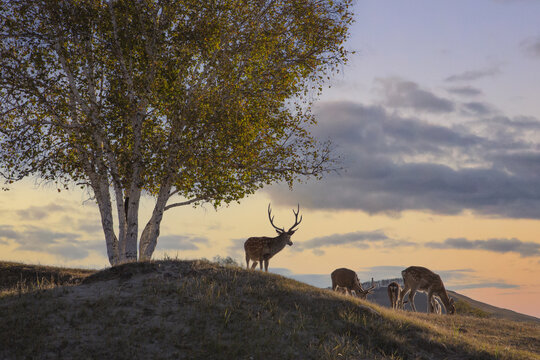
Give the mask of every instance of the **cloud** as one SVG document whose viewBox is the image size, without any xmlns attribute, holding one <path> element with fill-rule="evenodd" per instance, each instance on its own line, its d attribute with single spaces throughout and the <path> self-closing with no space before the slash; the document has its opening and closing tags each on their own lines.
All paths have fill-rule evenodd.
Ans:
<svg viewBox="0 0 540 360">
<path fill-rule="evenodd" d="M 83 247 L 80 246 L 80 244 L 74 244 L 68 243 L 66 244 L 56 244 L 49 247 L 47 251 L 67 260 L 80 260 L 85 258 L 89 255 L 89 251 Z"/>
<path fill-rule="evenodd" d="M 17 231 L 11 226 L 0 226 L 0 239 L 10 240 L 19 245 L 18 249 L 21 250 L 36 251 L 40 251 L 46 247 L 53 244 L 57 244 L 62 241 L 69 240 L 77 240 L 79 236 L 77 234 L 66 232 L 57 232 L 33 226 L 26 226 L 21 230 Z"/>
<path fill-rule="evenodd" d="M 0 240 L 6 241 L 7 240 L 17 240 L 20 236 L 20 234 L 14 230 L 12 226 L 6 225 L 0 225 Z"/>
<path fill-rule="evenodd" d="M 394 154 L 404 154 L 409 155 L 446 152 L 446 148 L 458 146 L 466 148 L 479 145 L 484 139 L 474 134 L 466 133 L 444 126 L 434 124 L 413 118 L 400 117 L 389 113 L 383 108 L 379 106 L 365 106 L 361 104 L 350 102 L 332 102 L 320 104 L 315 110 L 320 124 L 313 132 L 320 138 L 328 138 L 341 147 L 343 153 L 353 154 L 347 158 L 351 159 L 359 155 L 379 155 L 390 156 Z"/>
<path fill-rule="evenodd" d="M 540 58 L 540 37 L 535 38 L 527 39 L 520 44 L 525 53 L 531 57 Z"/>
<path fill-rule="evenodd" d="M 507 239 L 503 238 L 499 239 L 475 240 L 469 240 L 465 238 L 449 238 L 442 242 L 430 242 L 426 244 L 426 247 L 437 249 L 452 249 L 483 250 L 500 253 L 507 253 L 511 252 L 516 253 L 523 257 L 536 256 L 540 256 L 540 243 L 528 242 L 524 242 L 515 238 Z"/>
<path fill-rule="evenodd" d="M 200 237 L 188 235 L 167 235 L 165 236 L 160 236 L 157 243 L 157 247 L 161 250 L 185 250 L 190 251 L 199 250 L 201 245 L 209 246 L 209 240 L 205 237 Z"/>
<path fill-rule="evenodd" d="M 232 257 L 233 258 L 237 258 L 244 259 L 244 242 L 248 239 L 244 238 L 234 238 L 236 239 L 231 239 L 230 245 L 226 248 L 227 255 Z"/>
<path fill-rule="evenodd" d="M 359 231 L 342 234 L 336 234 L 314 238 L 303 242 L 297 242 L 292 248 L 292 250 L 297 252 L 299 251 L 312 250 L 315 255 L 324 255 L 324 250 L 320 249 L 337 246 L 341 247 L 348 246 L 364 249 L 374 246 L 382 246 L 386 248 L 392 248 L 404 246 L 413 246 L 417 244 L 402 240 L 396 240 L 389 237 L 381 230 L 376 230 L 374 231 Z"/>
<path fill-rule="evenodd" d="M 87 233 L 97 233 L 102 234 L 103 230 L 103 228 L 98 218 L 95 218 L 91 219 L 81 219 L 76 221 L 76 225 L 75 226 L 77 230 Z"/>
<path fill-rule="evenodd" d="M 4 243 L 15 243 L 17 245 L 16 251 L 28 251 L 45 253 L 61 257 L 66 260 L 81 260 L 88 256 L 90 251 L 98 251 L 98 242 L 85 241 L 81 240 L 79 234 L 68 232 L 53 231 L 35 226 L 24 226 L 18 230 L 8 225 L 0 225 L 0 240 Z M 99 242 L 99 249 L 101 250 L 105 248 L 103 243 Z"/>
<path fill-rule="evenodd" d="M 482 94 L 482 90 L 469 86 L 462 86 L 460 87 L 454 87 L 447 89 L 448 92 L 453 94 L 467 97 L 472 96 L 477 96 Z"/>
<path fill-rule="evenodd" d="M 318 138 L 330 139 L 339 146 L 337 150 L 342 156 L 344 171 L 329 175 L 321 181 L 315 181 L 296 185 L 293 198 L 285 185 L 276 185 L 266 188 L 273 201 L 284 205 L 293 206 L 299 201 L 303 207 L 319 209 L 360 209 L 372 214 L 383 213 L 394 215 L 406 210 L 428 211 L 440 214 L 458 214 L 467 209 L 483 215 L 517 218 L 540 218 L 540 136 L 540 122 L 534 118 L 485 117 L 453 126 L 438 125 L 424 120 L 391 114 L 379 106 L 368 106 L 351 102 L 330 102 L 320 104 L 314 109 L 320 124 L 313 132 Z"/>
<path fill-rule="evenodd" d="M 485 69 L 466 71 L 458 74 L 452 75 L 446 78 L 445 81 L 449 82 L 472 81 L 477 80 L 482 78 L 494 76 L 500 74 L 501 70 L 497 67 L 493 67 Z"/>
<path fill-rule="evenodd" d="M 428 91 L 420 88 L 418 84 L 398 78 L 380 78 L 375 81 L 384 98 L 384 105 L 395 108 L 409 108 L 418 111 L 433 113 L 447 113 L 454 111 L 454 103 L 449 100 L 439 97 Z"/>
<path fill-rule="evenodd" d="M 56 203 L 51 203 L 44 206 L 32 206 L 25 209 L 17 210 L 16 213 L 21 219 L 26 220 L 42 220 L 48 217 L 53 213 L 58 213 L 73 212 L 74 208 L 69 205 L 64 205 Z"/>
<path fill-rule="evenodd" d="M 440 270 L 432 270 L 440 275 L 444 282 L 452 282 L 465 280 L 469 280 L 474 277 L 474 274 L 476 271 L 470 268 L 466 268 L 462 269 L 458 269 Z"/>
<path fill-rule="evenodd" d="M 463 109 L 465 114 L 469 115 L 480 116 L 484 116 L 493 113 L 494 111 L 490 105 L 482 102 L 468 102 L 463 104 Z"/>
<path fill-rule="evenodd" d="M 520 288 L 520 286 L 519 285 L 504 283 L 506 282 L 487 282 L 483 283 L 477 283 L 469 284 L 455 285 L 451 288 L 455 291 L 463 290 L 468 289 L 475 289 L 490 288 L 507 289 Z"/>
</svg>

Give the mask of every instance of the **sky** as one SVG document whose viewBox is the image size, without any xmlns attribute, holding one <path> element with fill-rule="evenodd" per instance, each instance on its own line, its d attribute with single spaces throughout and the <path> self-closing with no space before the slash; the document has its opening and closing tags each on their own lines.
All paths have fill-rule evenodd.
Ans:
<svg viewBox="0 0 540 360">
<path fill-rule="evenodd" d="M 276 225 L 289 228 L 294 222 L 293 210 L 299 204 L 303 220 L 292 239 L 293 243 L 270 260 L 270 270 L 321 287 L 330 286 L 330 273 L 341 266 L 356 270 L 361 280 L 399 278 L 402 270 L 411 265 L 425 266 L 441 275 L 446 287 L 483 302 L 540 317 L 540 151 L 540 22 L 540 0 L 410 0 L 358 0 L 354 6 L 355 20 L 347 46 L 354 52 L 348 63 L 332 79 L 313 108 L 319 123 L 312 131 L 319 139 L 330 139 L 342 160 L 343 170 L 328 175 L 321 181 L 309 180 L 292 188 L 275 184 L 240 202 L 216 210 L 211 206 L 175 208 L 166 212 L 154 258 L 166 256 L 188 259 L 229 255 L 244 265 L 243 243 L 249 236 L 275 236 L 267 216 L 267 206 L 271 202 Z M 100 269 L 108 266 L 98 210 L 86 192 L 75 190 L 58 192 L 55 187 L 29 178 L 0 194 L 0 260 L 39 264 Z M 151 214 L 153 199 L 145 198 L 141 206 L 141 228 Z"/>
</svg>

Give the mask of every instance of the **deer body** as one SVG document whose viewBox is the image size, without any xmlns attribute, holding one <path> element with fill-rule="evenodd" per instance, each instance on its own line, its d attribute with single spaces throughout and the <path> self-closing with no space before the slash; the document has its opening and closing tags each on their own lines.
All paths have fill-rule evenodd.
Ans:
<svg viewBox="0 0 540 360">
<path fill-rule="evenodd" d="M 351 293 L 354 291 L 356 296 L 363 299 L 366 299 L 368 294 L 370 294 L 375 287 L 373 280 L 370 288 L 365 291 L 362 286 L 355 271 L 345 268 L 340 268 L 335 270 L 331 274 L 332 286 L 332 290 L 337 291 L 337 288 L 344 288 L 346 293 Z"/>
<path fill-rule="evenodd" d="M 299 225 L 302 220 L 302 215 L 298 221 L 299 207 L 296 212 L 293 210 L 295 217 L 295 224 L 287 231 L 282 228 L 276 227 L 273 222 L 273 216 L 271 216 L 271 209 L 269 203 L 268 210 L 268 214 L 271 224 L 279 235 L 275 237 L 250 237 L 245 241 L 244 246 L 246 261 L 246 265 L 249 270 L 249 261 L 252 260 L 253 262 L 251 269 L 253 269 L 257 266 L 258 262 L 262 271 L 263 265 L 267 273 L 268 269 L 269 259 L 282 250 L 287 245 L 292 246 L 293 244 L 290 238 L 296 231 L 294 228 Z"/>
<path fill-rule="evenodd" d="M 292 245 L 292 241 L 290 240 L 290 236 L 285 235 L 285 233 L 275 237 L 249 237 L 244 244 L 244 246 L 246 257 L 246 262 L 248 269 L 250 260 L 254 261 L 252 267 L 253 270 L 259 262 L 261 271 L 264 263 L 265 269 L 267 271 L 269 258 L 270 259 L 287 245 Z"/>
<path fill-rule="evenodd" d="M 434 296 L 436 296 L 440 299 L 448 314 L 454 314 L 455 312 L 454 300 L 449 297 L 442 281 L 439 275 L 424 267 L 412 266 L 402 271 L 403 280 L 405 284 L 400 298 L 399 305 L 401 309 L 403 306 L 403 300 L 406 294 L 410 291 L 408 298 L 413 311 L 417 312 L 414 303 L 414 298 L 417 291 L 423 292 L 427 293 L 428 299 L 428 313 L 434 312 Z"/>
<path fill-rule="evenodd" d="M 396 282 L 394 281 L 395 282 L 391 282 L 388 286 L 388 294 L 391 306 L 394 310 L 399 308 L 399 302 L 402 290 L 401 286 Z"/>
</svg>

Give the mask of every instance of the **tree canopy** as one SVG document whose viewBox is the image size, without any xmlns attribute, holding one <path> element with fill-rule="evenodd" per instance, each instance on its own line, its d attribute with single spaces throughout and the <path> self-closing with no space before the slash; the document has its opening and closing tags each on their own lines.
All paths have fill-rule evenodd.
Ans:
<svg viewBox="0 0 540 360">
<path fill-rule="evenodd" d="M 344 46 L 352 19 L 350 0 L 208 0 L 140 0 L 18 1 L 0 0 L 0 139 L 1 171 L 9 183 L 32 175 L 65 186 L 75 183 L 91 191 L 99 207 L 110 264 L 136 260 L 150 258 L 155 248 L 164 211 L 178 206 L 208 202 L 217 205 L 240 199 L 273 182 L 286 181 L 291 185 L 302 176 L 319 176 L 333 166 L 329 146 L 314 139 L 308 129 L 316 122 L 310 110 L 311 100 L 321 92 L 323 81 L 344 63 L 348 53 Z M 156 198 L 153 214 L 142 232 L 137 252 L 139 201 L 144 192 Z M 113 225 L 114 206 L 118 223 L 118 236 Z"/>
</svg>

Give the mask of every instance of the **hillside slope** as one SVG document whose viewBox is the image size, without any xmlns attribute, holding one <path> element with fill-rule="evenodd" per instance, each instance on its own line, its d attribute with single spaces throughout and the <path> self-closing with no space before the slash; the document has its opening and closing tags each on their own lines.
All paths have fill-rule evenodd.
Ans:
<svg viewBox="0 0 540 360">
<path fill-rule="evenodd" d="M 533 323 L 522 323 L 493 319 L 479 319 L 463 316 L 442 316 L 396 312 L 373 304 L 337 294 L 276 275 L 230 267 L 224 267 L 205 261 L 167 261 L 126 264 L 101 271 L 87 277 L 78 285 L 4 294 L 0 299 L 0 359 L 67 359 L 75 358 L 96 359 L 337 359 L 494 359 L 540 359 L 540 327 Z"/>
<path fill-rule="evenodd" d="M 466 303 L 480 314 L 484 313 L 484 317 L 490 317 L 515 321 L 519 321 L 536 322 L 540 324 L 540 319 L 535 317 L 520 313 L 507 309 L 501 308 L 478 301 L 453 291 L 448 291 L 449 295 L 457 301 Z M 373 302 L 381 306 L 389 307 L 390 304 L 387 292 L 387 288 L 383 286 L 375 289 L 373 293 L 369 295 L 368 299 Z M 418 293 L 415 298 L 415 306 L 419 312 L 426 312 L 427 308 L 427 296 L 423 293 Z M 405 309 L 410 311 L 410 306 L 405 303 Z"/>
</svg>

